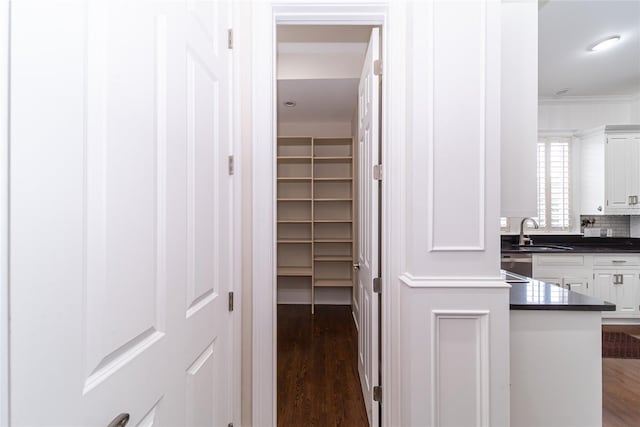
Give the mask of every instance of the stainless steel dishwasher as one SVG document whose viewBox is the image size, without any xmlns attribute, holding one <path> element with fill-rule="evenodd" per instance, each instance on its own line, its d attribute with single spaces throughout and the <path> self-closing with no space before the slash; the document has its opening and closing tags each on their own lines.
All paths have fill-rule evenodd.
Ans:
<svg viewBox="0 0 640 427">
<path fill-rule="evenodd" d="M 532 277 L 532 254 L 503 254 L 501 258 L 501 269 L 508 271 L 528 277 Z"/>
</svg>

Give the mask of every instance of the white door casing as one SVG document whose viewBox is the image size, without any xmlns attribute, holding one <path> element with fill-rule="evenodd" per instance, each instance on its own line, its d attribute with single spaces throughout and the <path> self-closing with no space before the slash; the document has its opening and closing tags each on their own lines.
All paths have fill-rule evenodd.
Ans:
<svg viewBox="0 0 640 427">
<path fill-rule="evenodd" d="M 379 165 L 379 78 L 374 71 L 374 63 L 380 59 L 379 40 L 379 28 L 372 29 L 360 80 L 358 94 L 358 183 L 359 187 L 358 214 L 359 233 L 358 256 L 359 269 L 357 277 L 357 288 L 359 304 L 358 353 L 358 368 L 369 422 L 371 426 L 378 426 L 378 403 L 373 400 L 373 388 L 379 384 L 378 327 L 378 295 L 373 290 L 373 278 L 378 276 L 379 266 L 379 186 L 373 175 L 374 166 Z"/>
<path fill-rule="evenodd" d="M 12 5 L 11 156 L 11 424 L 18 425 L 106 426 L 119 413 L 131 414 L 130 426 L 174 425 L 197 426 L 231 423 L 232 324 L 226 301 L 232 280 L 232 180 L 227 174 L 227 157 L 231 151 L 230 104 L 230 54 L 225 44 L 230 15 L 227 2 L 197 1 L 183 3 L 155 1 L 135 2 L 97 0 L 47 3 L 17 2 Z"/>
</svg>

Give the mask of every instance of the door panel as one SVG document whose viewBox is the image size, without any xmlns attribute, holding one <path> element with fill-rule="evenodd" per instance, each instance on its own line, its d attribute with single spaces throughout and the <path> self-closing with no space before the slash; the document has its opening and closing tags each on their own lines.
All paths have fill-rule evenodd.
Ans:
<svg viewBox="0 0 640 427">
<path fill-rule="evenodd" d="M 370 425 L 378 425 L 378 403 L 373 401 L 373 387 L 379 385 L 378 368 L 378 335 L 379 331 L 378 316 L 379 297 L 373 291 L 373 278 L 378 276 L 379 265 L 378 254 L 379 235 L 378 222 L 379 195 L 378 184 L 373 175 L 373 167 L 379 163 L 379 77 L 374 74 L 374 62 L 379 59 L 379 31 L 376 27 L 372 32 L 359 85 L 358 100 L 358 143 L 358 182 L 359 188 L 358 221 L 359 227 L 358 260 L 360 267 L 358 274 L 359 305 L 358 318 L 359 329 L 358 368 Z"/>
<path fill-rule="evenodd" d="M 636 296 L 638 287 L 640 285 L 637 272 L 628 272 L 618 271 L 622 276 L 623 283 L 620 285 L 615 285 L 616 295 L 616 311 L 620 312 L 633 314 L 637 312 L 636 308 L 637 300 Z"/>
<path fill-rule="evenodd" d="M 11 405 L 12 425 L 106 426 L 119 413 L 131 413 L 130 425 L 226 425 L 231 419 L 231 317 L 226 303 L 231 281 L 231 181 L 225 166 L 230 149 L 230 51 L 225 47 L 229 16 L 227 2 L 201 1 L 185 3 L 153 1 L 137 2 L 92 0 L 56 3 L 52 7 L 25 1 L 12 7 L 12 132 L 11 233 L 12 244 L 11 279 L 12 290 Z"/>
</svg>

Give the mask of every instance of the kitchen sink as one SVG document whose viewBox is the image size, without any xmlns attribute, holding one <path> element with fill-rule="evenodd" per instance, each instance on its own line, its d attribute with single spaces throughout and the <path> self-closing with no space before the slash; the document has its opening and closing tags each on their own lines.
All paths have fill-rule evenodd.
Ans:
<svg viewBox="0 0 640 427">
<path fill-rule="evenodd" d="M 531 245 L 527 246 L 530 247 L 534 248 L 538 250 L 567 250 L 565 251 L 573 250 L 573 248 L 571 247 L 556 245 L 537 245 L 533 244 L 535 245 Z"/>
<path fill-rule="evenodd" d="M 526 252 L 527 251 L 565 251 L 570 251 L 574 249 L 571 247 L 556 245 L 539 245 L 533 244 L 535 245 L 517 246 L 518 250 Z"/>
</svg>

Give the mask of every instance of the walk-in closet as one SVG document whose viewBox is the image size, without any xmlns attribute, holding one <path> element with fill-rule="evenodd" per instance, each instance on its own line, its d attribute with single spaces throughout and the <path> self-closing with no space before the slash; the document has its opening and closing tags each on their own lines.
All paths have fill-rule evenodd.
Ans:
<svg viewBox="0 0 640 427">
<path fill-rule="evenodd" d="M 277 118 L 276 163 L 277 167 L 276 216 L 278 331 L 278 417 L 280 425 L 300 425 L 313 421 L 319 425 L 369 425 L 358 370 L 358 320 L 359 296 L 357 290 L 359 217 L 359 143 L 359 92 L 364 63 L 372 32 L 371 26 L 353 26 L 279 25 L 277 32 Z"/>
</svg>

